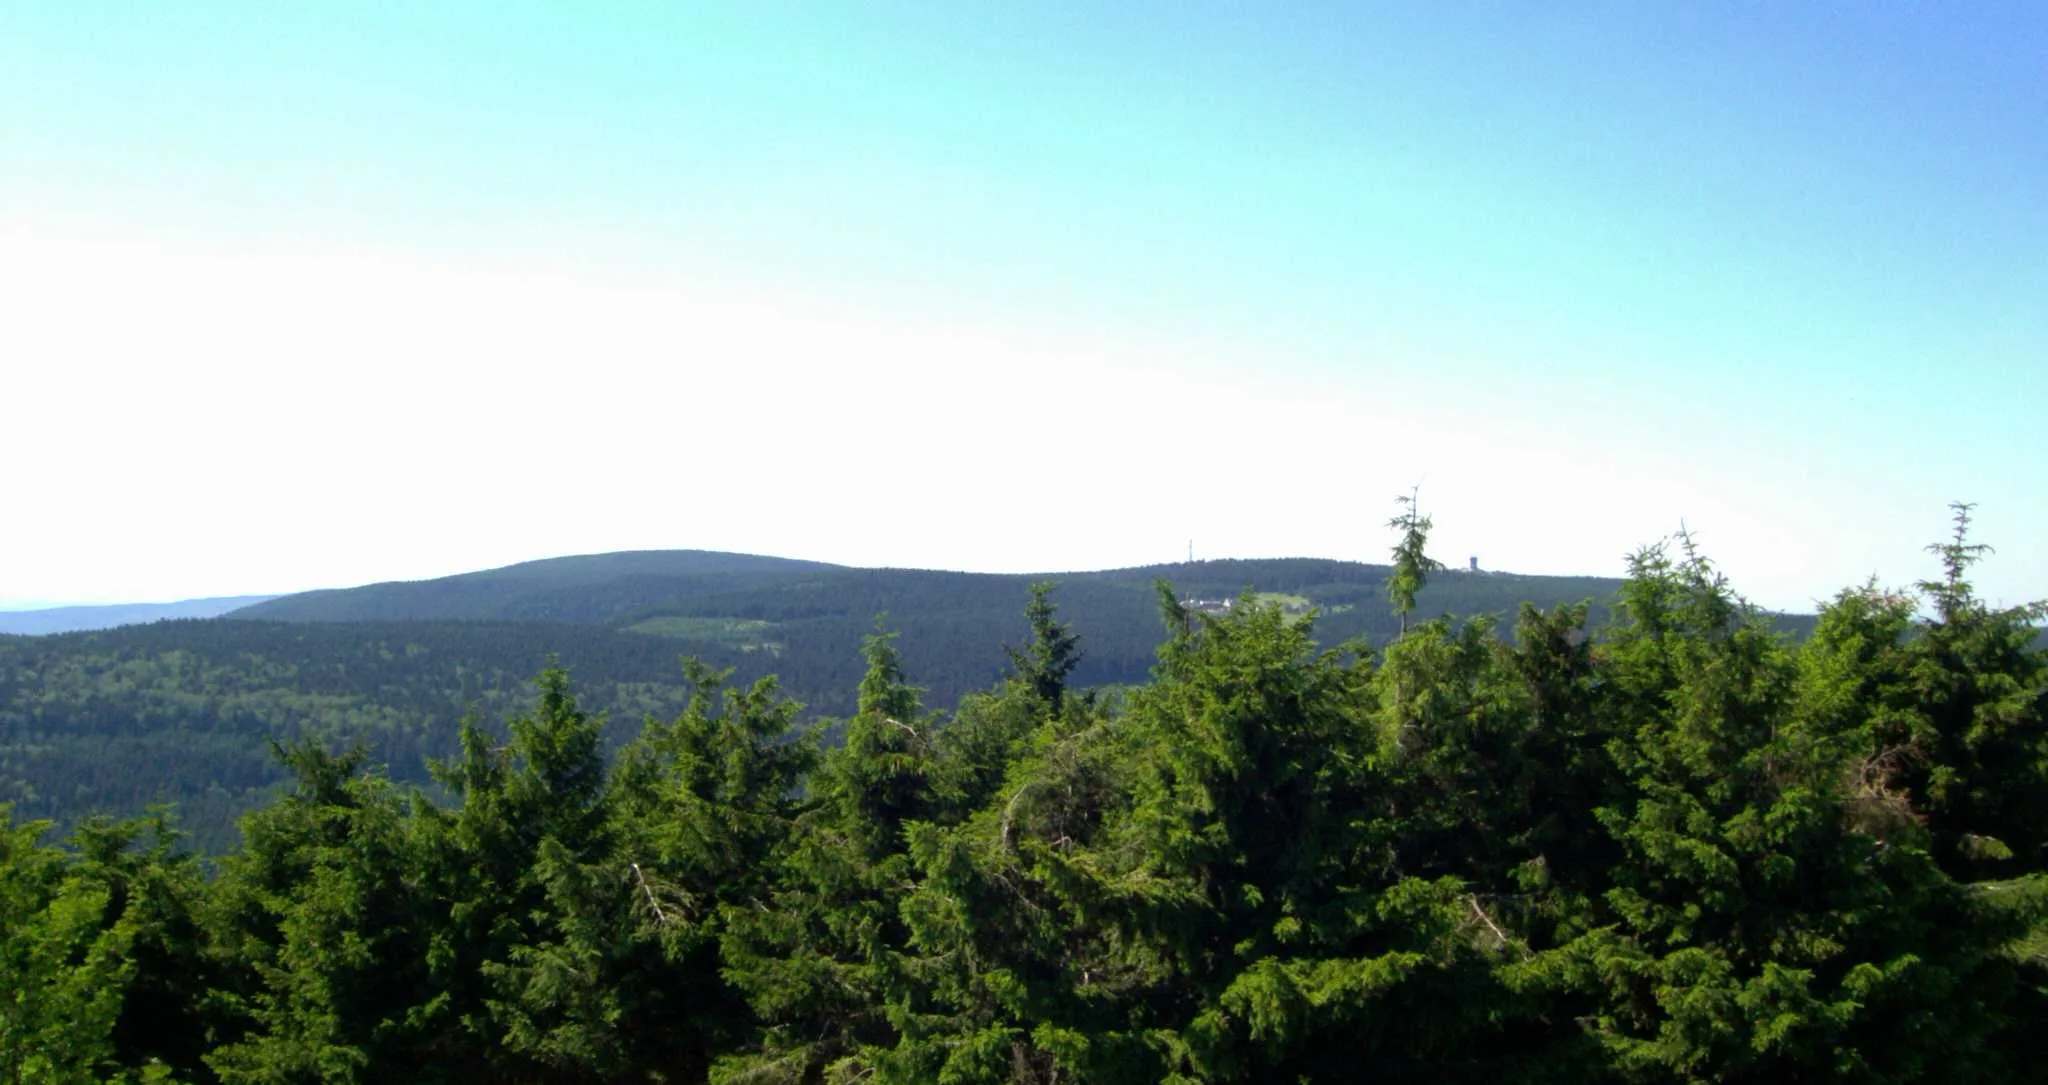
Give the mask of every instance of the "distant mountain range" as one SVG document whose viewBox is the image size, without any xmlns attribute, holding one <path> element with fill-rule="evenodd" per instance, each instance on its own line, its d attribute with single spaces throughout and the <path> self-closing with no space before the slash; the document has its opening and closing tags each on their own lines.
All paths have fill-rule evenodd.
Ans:
<svg viewBox="0 0 2048 1085">
<path fill-rule="evenodd" d="M 94 630 L 172 619 L 211 618 L 275 598 L 266 594 L 185 600 L 176 602 L 73 606 L 14 611 L 0 611 L 0 634 L 37 635 Z"/>
</svg>

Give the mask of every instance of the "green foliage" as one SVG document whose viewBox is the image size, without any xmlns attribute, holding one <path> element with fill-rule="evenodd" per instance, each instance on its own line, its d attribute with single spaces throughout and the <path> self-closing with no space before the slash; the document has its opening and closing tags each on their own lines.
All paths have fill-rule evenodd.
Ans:
<svg viewBox="0 0 2048 1085">
<path fill-rule="evenodd" d="M 1057 609 L 1049 598 L 1051 583 L 1032 584 L 1026 615 L 1032 634 L 1030 644 L 1024 649 L 1009 649 L 1010 660 L 1017 676 L 1055 714 L 1062 710 L 1067 680 L 1080 661 L 1079 637 L 1071 631 L 1070 625 L 1057 621 Z"/>
<path fill-rule="evenodd" d="M 164 1082 L 202 1077 L 200 1058 L 208 1039 L 205 1006 L 210 986 L 219 979 L 194 915 L 204 889 L 189 857 L 177 850 L 177 835 L 163 814 L 127 823 L 96 820 L 80 828 L 64 850 L 39 843 L 50 827 L 47 822 L 16 823 L 6 805 L 0 803 L 0 1082 Z"/>
<path fill-rule="evenodd" d="M 869 570 L 681 552 L 575 557 L 445 580 L 294 596 L 229 620 L 172 622 L 56 637 L 0 637 L 0 801 L 12 801 L 21 815 L 75 826 L 94 813 L 139 817 L 153 804 L 174 803 L 197 851 L 220 856 L 237 846 L 236 818 L 273 800 L 289 776 L 265 753 L 270 737 L 343 747 L 361 743 L 400 785 L 429 783 L 425 763 L 457 754 L 457 719 L 468 713 L 498 721 L 523 710 L 531 676 L 553 656 L 576 675 L 580 702 L 611 721 L 604 744 L 616 751 L 648 716 L 673 719 L 691 695 L 675 666 L 679 652 L 731 670 L 742 684 L 779 672 L 786 690 L 816 714 L 845 717 L 856 712 L 862 640 L 879 609 L 899 618 L 898 650 L 934 705 L 952 706 L 1016 668 L 1001 646 L 1016 642 L 1017 607 L 1034 578 L 905 570 Z M 1385 597 L 1389 568 L 1333 560 L 1229 560 L 1062 576 L 1059 623 L 1087 631 L 1087 651 L 1069 656 L 1065 689 L 1136 685 L 1147 679 L 1159 636 L 1153 581 L 1166 574 L 1198 598 L 1228 598 L 1248 587 L 1290 600 L 1291 612 L 1319 611 L 1315 627 L 1326 644 L 1393 639 L 1403 620 L 1370 602 Z M 1612 599 L 1618 580 L 1456 572 L 1434 574 L 1415 600 L 1417 614 L 1499 615 L 1504 633 L 1522 599 L 1553 604 Z M 1039 651 L 1036 631 L 1021 650 Z"/>
<path fill-rule="evenodd" d="M 613 778 L 613 816 L 618 829 L 613 865 L 630 898 L 620 943 L 628 949 L 616 963 L 617 1032 L 626 1044 L 627 1065 L 656 1068 L 670 1080 L 700 1080 L 715 1055 L 750 1040 L 753 1017 L 740 991 L 725 980 L 719 948 L 730 910 L 756 910 L 775 886 L 775 856 L 801 808 L 795 794 L 818 754 L 812 742 L 788 740 L 798 707 L 784 698 L 771 678 L 739 691 L 725 687 L 729 674 L 687 665 L 695 693 L 687 710 L 673 723 L 650 722 L 640 738 L 623 753 Z"/>
<path fill-rule="evenodd" d="M 360 751 L 332 756 L 313 745 L 281 749 L 297 783 L 290 796 L 244 821 L 245 850 L 227 862 L 216 890 L 216 939 L 238 970 L 219 994 L 236 1017 L 231 1036 L 206 1059 L 224 1082 L 376 1081 L 387 1067 L 424 1057 L 434 1044 L 416 1011 L 434 981 L 432 918 L 440 907 L 419 874 L 432 869 L 411 826 L 407 802 L 379 775 L 363 771 Z"/>
<path fill-rule="evenodd" d="M 1909 774 L 1907 783 L 1924 793 L 1939 856 L 1960 877 L 1977 878 L 2033 872 L 2048 868 L 2048 656 L 2035 647 L 2041 621 L 2048 616 L 2048 602 L 1994 610 L 1976 597 L 1967 579 L 1968 570 L 1991 549 L 1968 541 L 1969 505 L 1957 503 L 1952 541 L 1929 548 L 1942 559 L 1944 578 L 1919 585 L 1935 611 L 1920 640 L 1912 645 L 1911 678 L 1927 722 L 1921 740 L 1924 771 Z"/>
<path fill-rule="evenodd" d="M 105 922 L 112 901 L 109 887 L 71 868 L 60 851 L 37 844 L 48 823 L 14 824 L 10 809 L 0 804 L 0 1080 L 11 1082 L 92 1083 L 114 1065 L 113 1031 L 121 1009 L 121 993 L 133 969 L 126 953 L 133 925 Z"/>
<path fill-rule="evenodd" d="M 1443 570 L 1443 565 L 1428 556 L 1426 550 L 1428 534 L 1433 526 L 1432 520 L 1420 512 L 1419 489 L 1396 497 L 1403 512 L 1388 521 L 1388 526 L 1401 534 L 1392 551 L 1393 566 L 1387 581 L 1387 590 L 1394 612 L 1400 620 L 1402 634 L 1406 633 L 1406 616 L 1415 609 L 1417 595 L 1426 584 L 1430 573 Z"/>
<path fill-rule="evenodd" d="M 392 781 L 362 744 L 333 753 L 330 732 L 285 732 L 274 748 L 290 790 L 243 816 L 240 847 L 208 879 L 163 811 L 137 821 L 84 820 L 59 847 L 0 805 L 0 1081 L 970 1083 L 2044 1081 L 2032 1035 L 2048 1016 L 2048 660 L 2034 643 L 2041 608 L 1991 609 L 1973 595 L 1966 507 L 1919 596 L 1859 587 L 1837 595 L 1798 644 L 1738 597 L 1687 537 L 1634 554 L 1610 624 L 1591 601 L 1520 612 L 1510 639 L 1493 616 L 1425 619 L 1378 643 L 1323 649 L 1315 610 L 1246 590 L 1231 606 L 1190 607 L 1163 581 L 1152 592 L 1167 629 L 1147 680 L 1110 693 L 1086 689 L 1075 634 L 1036 585 L 1011 673 L 934 714 L 898 635 L 878 627 L 849 652 L 844 723 L 811 726 L 775 681 L 686 660 L 675 709 L 620 737 L 553 666 L 501 731 L 472 716 L 450 737 L 427 788 Z M 1415 590 L 1433 569 L 1411 494 L 1403 537 Z M 201 657 L 140 656 L 131 675 L 170 665 L 222 680 Z"/>
<path fill-rule="evenodd" d="M 518 712 L 532 691 L 531 679 L 557 645 L 589 703 L 635 725 L 646 715 L 673 717 L 689 696 L 676 671 L 676 645 L 663 639 L 592 629 L 567 637 L 563 626 L 375 625 L 288 625 L 241 621 L 194 621 L 47 638 L 0 638 L 0 802 L 11 798 L 24 814 L 76 825 L 96 811 L 135 817 L 157 803 L 174 802 L 198 850 L 220 856 L 236 846 L 238 815 L 272 801 L 290 776 L 268 753 L 270 739 L 332 747 L 360 746 L 402 784 L 427 784 L 426 762 L 458 752 L 457 719 L 468 713 L 499 720 Z M 742 654 L 712 650 L 705 657 L 721 666 L 739 663 Z M 623 724 L 606 737 L 613 745 L 632 737 Z"/>
<path fill-rule="evenodd" d="M 844 1078 L 873 1072 L 876 1051 L 893 1045 L 906 1020 L 909 980 L 901 957 L 908 935 L 895 903 L 912 871 L 905 833 L 946 806 L 933 731 L 938 721 L 926 718 L 889 633 L 879 623 L 862 647 L 867 669 L 859 685 L 858 714 L 846 724 L 843 745 L 825 755 L 811 783 L 810 799 L 776 857 L 778 876 L 772 890 L 750 908 L 729 908 L 725 942 L 728 978 L 744 992 L 764 1026 L 759 1042 L 725 1060 L 713 1075 L 721 1081 Z"/>
</svg>

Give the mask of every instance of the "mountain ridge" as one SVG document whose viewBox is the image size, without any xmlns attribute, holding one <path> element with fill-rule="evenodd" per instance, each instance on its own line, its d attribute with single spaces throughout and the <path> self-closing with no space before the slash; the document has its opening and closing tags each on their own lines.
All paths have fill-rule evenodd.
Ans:
<svg viewBox="0 0 2048 1085">
<path fill-rule="evenodd" d="M 1024 614 L 1033 583 L 1055 581 L 1052 601 L 1080 640 L 1081 657 L 1068 678 L 1075 689 L 1127 687 L 1150 679 L 1165 632 L 1156 580 L 1211 611 L 1246 593 L 1298 616 L 1316 613 L 1313 635 L 1327 648 L 1386 644 L 1401 628 L 1387 598 L 1387 566 L 1325 559 L 1229 559 L 1054 574 L 981 573 L 858 567 L 714 552 L 633 551 L 559 558 L 437 579 L 300 593 L 237 610 L 228 615 L 40 637 L 0 637 L 0 803 L 14 803 L 16 815 L 72 823 L 93 812 L 136 815 L 155 802 L 175 802 L 201 848 L 215 853 L 235 846 L 235 816 L 264 802 L 285 773 L 270 754 L 274 741 L 311 741 L 332 750 L 358 746 L 402 783 L 432 786 L 426 763 L 458 754 L 458 724 L 466 715 L 494 724 L 518 709 L 543 667 L 566 668 L 588 710 L 609 719 L 607 739 L 622 742 L 647 718 L 673 719 L 692 695 L 680 660 L 691 656 L 745 684 L 773 674 L 809 720 L 827 723 L 851 715 L 864 669 L 863 642 L 880 628 L 894 636 L 905 676 L 938 713 L 1002 681 L 1031 632 Z M 1505 638 L 1520 607 L 1590 604 L 1592 625 L 1605 623 L 1622 580 L 1446 570 L 1431 577 L 1408 624 L 1447 614 L 1493 620 Z M 1778 622 L 1795 634 L 1809 618 Z"/>
<path fill-rule="evenodd" d="M 821 562 L 728 552 L 687 550 L 636 550 L 550 557 L 421 580 L 387 581 L 347 588 L 322 589 L 280 596 L 229 613 L 233 618 L 290 621 L 536 620 L 588 624 L 585 609 L 564 605 L 558 596 L 622 582 L 650 585 L 673 580 L 671 587 L 700 590 L 738 578 L 845 568 Z"/>
<path fill-rule="evenodd" d="M 787 589 L 821 578 L 853 582 L 883 578 L 1007 584 L 1101 582 L 1146 584 L 1161 578 L 1228 594 L 1252 587 L 1267 590 L 1322 584 L 1384 581 L 1387 565 L 1323 557 L 1221 558 L 1102 569 L 1008 573 L 896 566 L 851 566 L 811 560 L 717 551 L 679 549 L 622 551 L 552 557 L 440 577 L 317 590 L 278 596 L 228 613 L 230 618 L 287 621 L 559 621 L 571 624 L 607 624 L 648 616 L 665 606 L 716 595 L 767 588 Z M 1622 581 L 1613 577 L 1457 570 L 1439 572 L 1438 582 L 1499 586 L 1544 586 L 1538 597 L 1551 597 L 1559 590 L 1584 590 L 1608 596 Z"/>
<path fill-rule="evenodd" d="M 76 605 L 0 611 L 0 634 L 37 636 L 98 630 L 165 620 L 212 618 L 280 597 L 276 595 L 253 594 L 189 599 L 162 603 L 128 603 Z"/>
</svg>

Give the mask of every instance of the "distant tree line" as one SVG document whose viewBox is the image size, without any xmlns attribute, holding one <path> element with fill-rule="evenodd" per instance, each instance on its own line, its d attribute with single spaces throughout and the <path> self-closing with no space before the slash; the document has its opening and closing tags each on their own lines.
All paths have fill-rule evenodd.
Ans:
<svg viewBox="0 0 2048 1085">
<path fill-rule="evenodd" d="M 607 756 L 603 728 L 555 668 L 503 732 L 467 722 L 425 789 L 394 783 L 370 755 L 305 739 L 281 744 L 290 792 L 242 818 L 242 846 L 210 872 L 181 849 L 170 815 L 88 822 L 52 845 L 42 824 L 0 816 L 0 1081 L 369 1082 L 1667 1082 L 2048 1081 L 2036 1044 L 2048 1014 L 2048 660 L 2035 641 L 2048 607 L 1990 607 L 1967 580 L 1980 557 L 1962 508 L 1936 578 L 1905 594 L 1867 586 L 1840 592 L 1796 644 L 1747 606 L 1685 538 L 1635 554 L 1612 621 L 1594 624 L 1585 605 L 1522 610 L 1510 641 L 1488 619 L 1411 621 L 1392 642 L 1320 647 L 1310 623 L 1244 596 L 1225 616 L 1191 613 L 1163 586 L 1156 603 L 1167 630 L 1149 680 L 1105 695 L 1073 682 L 1088 645 L 1038 589 L 1002 679 L 934 712 L 889 631 L 870 634 L 838 743 L 823 745 L 776 683 L 692 664 L 686 701 Z M 1389 598 L 1403 620 L 1430 575 L 1427 517 L 1405 505 Z"/>
</svg>

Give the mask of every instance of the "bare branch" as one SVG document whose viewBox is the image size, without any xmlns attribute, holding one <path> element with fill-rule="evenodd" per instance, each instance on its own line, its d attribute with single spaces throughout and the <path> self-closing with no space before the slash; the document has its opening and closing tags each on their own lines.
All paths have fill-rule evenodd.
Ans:
<svg viewBox="0 0 2048 1085">
<path fill-rule="evenodd" d="M 1530 955 L 1527 947 L 1509 938 L 1482 908 L 1476 895 L 1468 895 L 1466 899 L 1474 916 L 1492 933 L 1502 947 L 1514 946 L 1525 959 Z"/>
<path fill-rule="evenodd" d="M 641 868 L 637 862 L 633 862 L 629 865 L 650 907 L 659 923 L 666 924 L 670 921 L 670 917 L 664 910 L 658 901 Z"/>
</svg>

